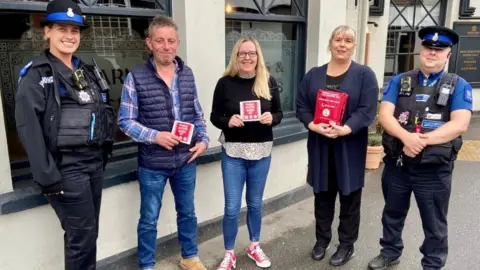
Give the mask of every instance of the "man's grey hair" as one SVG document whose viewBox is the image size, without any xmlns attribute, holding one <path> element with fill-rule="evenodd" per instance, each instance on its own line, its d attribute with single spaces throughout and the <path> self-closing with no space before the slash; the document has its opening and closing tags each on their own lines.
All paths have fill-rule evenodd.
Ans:
<svg viewBox="0 0 480 270">
<path fill-rule="evenodd" d="M 155 16 L 151 22 L 150 22 L 148 30 L 148 37 L 151 37 L 152 35 L 153 29 L 157 27 L 170 27 L 174 29 L 178 32 L 178 27 L 174 20 L 171 18 L 166 16 L 160 15 L 156 16 Z"/>
</svg>

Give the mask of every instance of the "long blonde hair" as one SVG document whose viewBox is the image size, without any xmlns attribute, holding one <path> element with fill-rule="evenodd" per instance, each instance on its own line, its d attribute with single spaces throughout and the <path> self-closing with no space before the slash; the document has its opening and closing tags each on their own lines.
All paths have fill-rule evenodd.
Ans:
<svg viewBox="0 0 480 270">
<path fill-rule="evenodd" d="M 266 99 L 271 101 L 271 94 L 269 86 L 269 79 L 270 75 L 268 70 L 267 70 L 261 48 L 257 40 L 251 37 L 243 37 L 238 40 L 234 46 L 231 54 L 230 61 L 226 69 L 223 74 L 225 76 L 229 76 L 233 77 L 239 74 L 238 54 L 241 44 L 250 41 L 255 45 L 257 53 L 256 78 L 253 87 L 253 92 L 257 97 Z"/>
</svg>

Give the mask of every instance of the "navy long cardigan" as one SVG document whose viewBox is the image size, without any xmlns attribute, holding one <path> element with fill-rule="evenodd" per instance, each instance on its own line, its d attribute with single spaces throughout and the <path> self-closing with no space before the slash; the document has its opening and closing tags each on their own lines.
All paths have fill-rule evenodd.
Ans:
<svg viewBox="0 0 480 270">
<path fill-rule="evenodd" d="M 307 181 L 313 188 L 313 192 L 328 191 L 328 142 L 332 142 L 339 190 L 342 194 L 347 195 L 363 187 L 364 185 L 366 154 L 368 138 L 368 126 L 375 120 L 378 92 L 378 84 L 374 72 L 367 66 L 352 62 L 339 89 L 349 95 L 344 116 L 344 123 L 352 129 L 352 133 L 346 136 L 330 139 L 309 130 L 307 143 L 308 157 L 308 170 Z M 307 73 L 297 89 L 296 107 L 296 116 L 308 130 L 308 125 L 313 119 L 316 97 L 318 89 L 326 89 L 326 78 L 327 64 L 313 68 Z"/>
</svg>

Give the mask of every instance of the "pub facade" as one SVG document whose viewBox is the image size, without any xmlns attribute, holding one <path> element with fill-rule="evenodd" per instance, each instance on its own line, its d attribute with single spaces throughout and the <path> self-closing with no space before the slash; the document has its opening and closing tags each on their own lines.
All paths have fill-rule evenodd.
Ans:
<svg viewBox="0 0 480 270">
<path fill-rule="evenodd" d="M 382 88 L 391 77 L 414 67 L 418 60 L 419 41 L 416 34 L 421 27 L 438 24 L 453 27 L 461 33 L 462 38 L 448 65 L 448 70 L 460 74 L 474 86 L 474 110 L 480 110 L 477 98 L 480 89 L 478 67 L 480 18 L 474 7 L 480 8 L 480 0 L 334 0 L 323 1 L 317 0 L 120 0 L 78 0 L 90 28 L 82 32 L 81 44 L 77 54 L 87 62 L 95 59 L 111 87 L 111 102 L 118 111 L 123 80 L 132 67 L 143 64 L 149 53 L 145 43 L 146 30 L 152 17 L 159 14 L 170 16 L 178 23 L 181 43 L 179 54 L 194 72 L 211 142 L 209 149 L 198 161 L 196 195 L 196 207 L 200 235 L 221 235 L 221 217 L 223 213 L 223 191 L 220 164 L 220 131 L 208 122 L 214 88 L 226 66 L 235 41 L 244 34 L 256 37 L 262 46 L 267 66 L 281 87 L 282 107 L 285 117 L 280 125 L 275 128 L 273 157 L 265 194 L 265 215 L 309 197 L 313 194 L 305 182 L 307 158 L 306 145 L 307 132 L 295 117 L 295 96 L 296 86 L 310 68 L 328 63 L 330 57 L 327 48 L 331 31 L 340 24 L 348 24 L 356 30 L 358 38 L 354 61 L 371 65 Z M 14 114 L 16 86 L 20 69 L 47 46 L 40 23 L 48 0 L 0 0 L 0 98 L 0 240 L 0 269 L 63 269 L 63 241 L 60 224 L 53 211 L 32 181 L 25 153 L 16 133 Z M 137 244 L 136 229 L 139 215 L 140 197 L 136 175 L 136 145 L 117 128 L 113 157 L 106 170 L 105 175 L 98 244 L 98 258 L 100 267 L 134 253 Z M 158 225 L 159 243 L 167 245 L 175 240 L 176 216 L 172 193 L 167 188 Z"/>
</svg>

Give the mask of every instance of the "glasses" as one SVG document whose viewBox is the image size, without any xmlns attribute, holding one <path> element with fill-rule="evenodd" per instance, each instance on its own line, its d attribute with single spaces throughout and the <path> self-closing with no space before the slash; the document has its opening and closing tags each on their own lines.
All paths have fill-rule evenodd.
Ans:
<svg viewBox="0 0 480 270">
<path fill-rule="evenodd" d="M 250 58 L 254 58 L 257 57 L 257 52 L 253 51 L 249 52 L 238 52 L 237 55 L 239 58 L 244 58 L 248 55 Z"/>
</svg>

